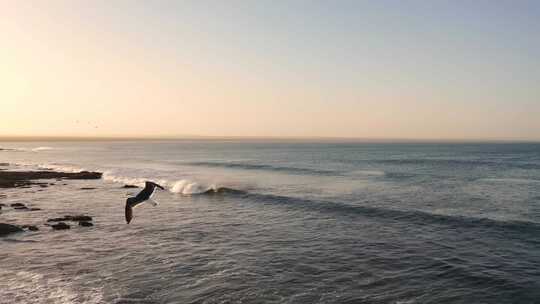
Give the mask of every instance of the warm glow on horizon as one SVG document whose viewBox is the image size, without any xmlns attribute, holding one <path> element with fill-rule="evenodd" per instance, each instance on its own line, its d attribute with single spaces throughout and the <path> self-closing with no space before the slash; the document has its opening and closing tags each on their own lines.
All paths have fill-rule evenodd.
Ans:
<svg viewBox="0 0 540 304">
<path fill-rule="evenodd" d="M 540 140 L 540 4 L 520 2 L 511 6 L 496 2 L 440 4 L 412 1 L 407 8 L 396 2 L 380 3 L 348 2 L 209 2 L 202 4 L 197 1 L 158 2 L 106 1 L 0 1 L 0 135 L 57 136 L 298 136 L 441 139 L 470 138 Z"/>
</svg>

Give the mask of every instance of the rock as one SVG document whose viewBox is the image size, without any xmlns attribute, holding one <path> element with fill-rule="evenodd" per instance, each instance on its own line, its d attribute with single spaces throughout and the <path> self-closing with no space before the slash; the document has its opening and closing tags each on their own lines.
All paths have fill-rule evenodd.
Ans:
<svg viewBox="0 0 540 304">
<path fill-rule="evenodd" d="M 32 180 L 47 179 L 79 179 L 83 180 L 92 179 L 100 179 L 103 173 L 97 172 L 92 172 L 84 171 L 75 173 L 69 172 L 64 172 L 46 171 L 0 171 L 0 188 L 27 187 L 36 183 Z"/>
<path fill-rule="evenodd" d="M 71 221 L 91 221 L 93 220 L 92 217 L 84 215 L 74 215 L 76 216 L 70 215 L 65 216 L 60 218 L 52 218 L 47 220 L 47 222 L 52 222 Z"/>
<path fill-rule="evenodd" d="M 138 186 L 126 184 L 127 185 L 125 185 L 121 188 L 140 188 Z"/>
<path fill-rule="evenodd" d="M 43 209 L 39 208 L 30 208 L 27 210 L 32 211 L 40 211 Z"/>
<path fill-rule="evenodd" d="M 78 215 L 76 216 L 65 216 L 66 221 L 67 220 L 74 221 L 91 221 L 93 220 L 92 217 L 83 215 Z"/>
<path fill-rule="evenodd" d="M 26 229 L 28 229 L 30 231 L 37 231 L 40 229 L 36 226 L 32 225 L 25 225 L 21 226 L 21 228 Z"/>
<path fill-rule="evenodd" d="M 15 207 L 12 209 L 19 210 L 29 210 L 29 208 L 25 206 L 17 206 L 19 207 Z"/>
<path fill-rule="evenodd" d="M 47 222 L 60 222 L 65 220 L 65 218 L 50 218 L 52 219 L 48 219 Z"/>
<path fill-rule="evenodd" d="M 12 233 L 21 232 L 24 230 L 19 227 L 14 225 L 13 225 L 2 223 L 0 223 L 0 236 L 4 236 Z"/>
<path fill-rule="evenodd" d="M 0 207 L 5 207 L 8 205 L 1 203 L 0 202 Z"/>
<path fill-rule="evenodd" d="M 0 166 L 9 166 L 9 163 L 2 162 L 1 164 L 0 162 Z"/>
<path fill-rule="evenodd" d="M 41 188 L 45 188 L 49 186 L 46 184 L 39 184 L 39 185 Z"/>
<path fill-rule="evenodd" d="M 80 188 L 80 190 L 94 190 L 97 188 L 91 187 L 84 187 Z"/>
<path fill-rule="evenodd" d="M 93 225 L 93 223 L 85 221 L 79 221 L 79 226 L 86 227 L 92 227 Z"/>
<path fill-rule="evenodd" d="M 14 203 L 10 205 L 10 206 L 14 208 L 21 207 L 26 207 L 25 204 L 19 203 Z"/>
<path fill-rule="evenodd" d="M 61 230 L 70 229 L 70 225 L 67 224 L 63 222 L 60 222 L 58 223 L 50 226 L 55 230 Z"/>
</svg>

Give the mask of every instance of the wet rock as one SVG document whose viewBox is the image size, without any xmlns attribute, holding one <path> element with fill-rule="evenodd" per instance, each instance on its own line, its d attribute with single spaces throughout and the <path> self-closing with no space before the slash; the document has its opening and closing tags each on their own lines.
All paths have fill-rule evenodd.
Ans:
<svg viewBox="0 0 540 304">
<path fill-rule="evenodd" d="M 67 215 L 67 216 L 56 218 L 52 218 L 47 220 L 47 222 L 52 222 L 71 221 L 92 221 L 93 219 L 92 217 L 84 215 Z"/>
<path fill-rule="evenodd" d="M 92 217 L 84 215 L 78 215 L 74 216 L 65 216 L 65 219 L 71 221 L 91 221 L 93 220 Z"/>
<path fill-rule="evenodd" d="M 94 190 L 97 188 L 91 187 L 84 187 L 80 188 L 80 190 Z"/>
<path fill-rule="evenodd" d="M 25 206 L 17 206 L 19 207 L 15 207 L 12 209 L 19 210 L 29 210 L 29 208 Z"/>
<path fill-rule="evenodd" d="M 86 227 L 92 227 L 93 225 L 93 223 L 86 221 L 79 221 L 79 226 Z"/>
<path fill-rule="evenodd" d="M 2 162 L 1 164 L 0 162 L 0 166 L 9 166 L 9 163 Z"/>
<path fill-rule="evenodd" d="M 125 185 L 121 188 L 140 188 L 138 186 L 126 184 L 127 185 Z"/>
<path fill-rule="evenodd" d="M 55 183 L 49 183 L 49 185 L 55 185 Z"/>
<path fill-rule="evenodd" d="M 39 185 L 41 188 L 45 188 L 49 186 L 46 184 L 39 184 Z"/>
<path fill-rule="evenodd" d="M 21 203 L 13 203 L 9 205 L 14 208 L 21 207 L 25 207 L 25 204 Z"/>
<path fill-rule="evenodd" d="M 13 225 L 2 223 L 0 223 L 0 236 L 4 236 L 12 233 L 21 232 L 24 230 L 19 227 L 14 225 Z"/>
<path fill-rule="evenodd" d="M 26 229 L 28 229 L 30 231 L 37 231 L 40 229 L 36 226 L 32 225 L 25 225 L 21 226 L 21 228 Z"/>
<path fill-rule="evenodd" d="M 65 218 L 61 217 L 63 218 L 52 218 L 47 220 L 47 222 L 60 222 L 65 220 Z"/>
<path fill-rule="evenodd" d="M 80 179 L 84 180 L 93 179 L 100 179 L 103 173 L 97 172 L 92 172 L 84 171 L 75 173 L 69 172 L 41 171 L 0 171 L 0 188 L 24 187 L 28 187 L 36 182 L 32 180 L 47 179 Z"/>
<path fill-rule="evenodd" d="M 50 226 L 55 230 L 63 230 L 70 229 L 70 225 L 67 224 L 63 222 L 60 222 L 58 223 Z"/>
<path fill-rule="evenodd" d="M 0 207 L 6 207 L 7 205 L 3 203 L 0 203 Z"/>
<path fill-rule="evenodd" d="M 39 208 L 29 208 L 28 211 L 40 211 L 43 209 Z"/>
</svg>

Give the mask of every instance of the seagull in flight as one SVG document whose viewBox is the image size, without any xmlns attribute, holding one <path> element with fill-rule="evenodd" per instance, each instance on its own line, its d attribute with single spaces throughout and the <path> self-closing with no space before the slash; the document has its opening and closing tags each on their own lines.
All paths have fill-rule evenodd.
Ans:
<svg viewBox="0 0 540 304">
<path fill-rule="evenodd" d="M 158 203 L 151 198 L 155 191 L 156 187 L 163 190 L 165 188 L 153 182 L 147 181 L 146 180 L 144 189 L 138 193 L 135 197 L 131 197 L 127 198 L 125 208 L 125 216 L 127 224 L 129 224 L 133 217 L 133 208 L 147 201 L 152 203 L 155 207 Z"/>
</svg>

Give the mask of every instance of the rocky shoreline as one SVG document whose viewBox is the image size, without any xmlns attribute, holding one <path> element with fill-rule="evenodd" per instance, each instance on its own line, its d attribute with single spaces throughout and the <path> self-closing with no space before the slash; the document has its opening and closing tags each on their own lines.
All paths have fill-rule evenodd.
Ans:
<svg viewBox="0 0 540 304">
<path fill-rule="evenodd" d="M 0 171 L 0 188 L 11 188 L 24 187 L 34 185 L 45 185 L 48 183 L 40 183 L 35 180 L 50 179 L 55 179 L 59 180 L 66 179 L 70 180 L 75 179 L 83 180 L 98 179 L 102 178 L 102 173 L 96 172 L 83 171 L 74 173 L 68 172 L 44 171 Z"/>
<path fill-rule="evenodd" d="M 32 186 L 37 186 L 44 188 L 55 184 L 48 182 L 42 182 L 39 180 L 49 180 L 54 179 L 58 181 L 65 180 L 93 180 L 102 178 L 102 173 L 85 171 L 77 172 L 33 171 L 14 171 L 0 170 L 0 189 L 15 188 L 29 188 Z M 58 218 L 47 219 L 43 225 L 51 227 L 54 230 L 63 230 L 72 228 L 67 222 L 77 222 L 80 227 L 92 227 L 92 217 L 85 215 L 69 215 Z M 0 237 L 19 232 L 30 231 L 36 231 L 40 229 L 37 226 L 31 225 L 16 225 L 4 223 L 0 223 Z M 0 213 L 3 211 L 23 211 L 25 212 L 42 210 L 38 208 L 30 208 L 24 204 L 18 203 L 8 204 L 4 202 L 6 195 L 0 193 Z M 2 162 L 1 166 L 7 166 L 8 164 Z"/>
</svg>

